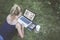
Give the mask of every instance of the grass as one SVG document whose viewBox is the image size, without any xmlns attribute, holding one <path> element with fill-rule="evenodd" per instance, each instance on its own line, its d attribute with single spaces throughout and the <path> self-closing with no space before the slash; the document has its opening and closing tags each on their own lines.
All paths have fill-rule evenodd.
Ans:
<svg viewBox="0 0 60 40">
<path fill-rule="evenodd" d="M 36 15 L 35 20 L 34 18 L 34 22 L 38 23 L 41 27 L 40 32 L 37 34 L 33 32 L 31 32 L 26 29 L 25 30 L 25 38 L 22 40 L 60 40 L 60 8 L 59 10 L 60 6 L 60 3 L 59 5 L 57 1 L 56 3 L 57 3 L 55 6 L 56 12 L 53 8 L 53 6 L 52 6 L 50 1 L 48 0 L 44 0 L 46 1 L 40 0 L 41 1 L 37 0 L 0 0 L 0 25 L 2 25 L 2 24 L 6 18 L 9 13 L 10 10 L 13 5 L 13 4 L 17 4 L 21 6 L 23 14 L 26 8 L 27 9 L 35 13 Z M 16 36 L 12 39 L 15 40 L 19 40 L 18 36 Z"/>
</svg>

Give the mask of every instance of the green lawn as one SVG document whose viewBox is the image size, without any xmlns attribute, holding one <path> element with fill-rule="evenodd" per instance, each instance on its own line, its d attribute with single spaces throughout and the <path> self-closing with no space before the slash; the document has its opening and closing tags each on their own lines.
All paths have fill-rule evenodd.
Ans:
<svg viewBox="0 0 60 40">
<path fill-rule="evenodd" d="M 6 18 L 7 14 L 8 15 L 11 8 L 14 4 L 17 4 L 21 6 L 23 14 L 26 8 L 27 9 L 35 13 L 36 15 L 35 20 L 34 18 L 34 22 L 39 23 L 37 24 L 41 25 L 41 28 L 39 33 L 37 34 L 33 32 L 31 32 L 26 29 L 25 30 L 25 36 L 23 40 L 60 40 L 60 0 L 54 0 L 56 1 L 52 0 L 0 0 L 0 25 L 2 25 L 2 24 Z M 16 36 L 12 39 L 14 40 L 18 40 L 20 39 Z"/>
</svg>

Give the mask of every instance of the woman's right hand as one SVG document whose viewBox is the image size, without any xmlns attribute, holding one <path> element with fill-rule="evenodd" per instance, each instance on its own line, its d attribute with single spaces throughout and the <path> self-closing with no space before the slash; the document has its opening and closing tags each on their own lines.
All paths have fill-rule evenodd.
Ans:
<svg viewBox="0 0 60 40">
<path fill-rule="evenodd" d="M 24 26 L 18 23 L 16 24 L 16 28 L 20 37 L 23 38 L 24 38 Z"/>
</svg>

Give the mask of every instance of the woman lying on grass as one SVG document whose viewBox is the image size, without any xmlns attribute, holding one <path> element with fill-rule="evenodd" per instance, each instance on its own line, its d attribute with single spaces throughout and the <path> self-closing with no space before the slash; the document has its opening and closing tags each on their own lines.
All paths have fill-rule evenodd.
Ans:
<svg viewBox="0 0 60 40">
<path fill-rule="evenodd" d="M 7 17 L 5 21 L 0 29 L 0 40 L 12 40 L 12 39 L 17 32 L 18 30 L 18 32 L 22 39 L 24 36 L 24 29 L 23 25 L 19 24 L 17 21 L 18 17 L 20 17 L 22 13 L 21 12 L 21 8 L 17 5 L 15 4 L 12 8 L 9 15 Z"/>
</svg>

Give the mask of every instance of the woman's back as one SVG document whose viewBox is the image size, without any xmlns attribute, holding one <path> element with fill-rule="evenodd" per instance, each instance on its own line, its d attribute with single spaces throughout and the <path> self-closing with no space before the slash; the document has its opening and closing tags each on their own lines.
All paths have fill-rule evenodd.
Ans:
<svg viewBox="0 0 60 40">
<path fill-rule="evenodd" d="M 0 29 L 0 35 L 3 36 L 4 39 L 7 40 L 11 40 L 11 38 L 12 38 L 15 33 L 16 35 L 16 32 L 15 25 L 11 25 L 6 22 L 8 21 L 5 21 Z M 12 33 L 12 34 L 11 35 L 11 33 Z"/>
</svg>

